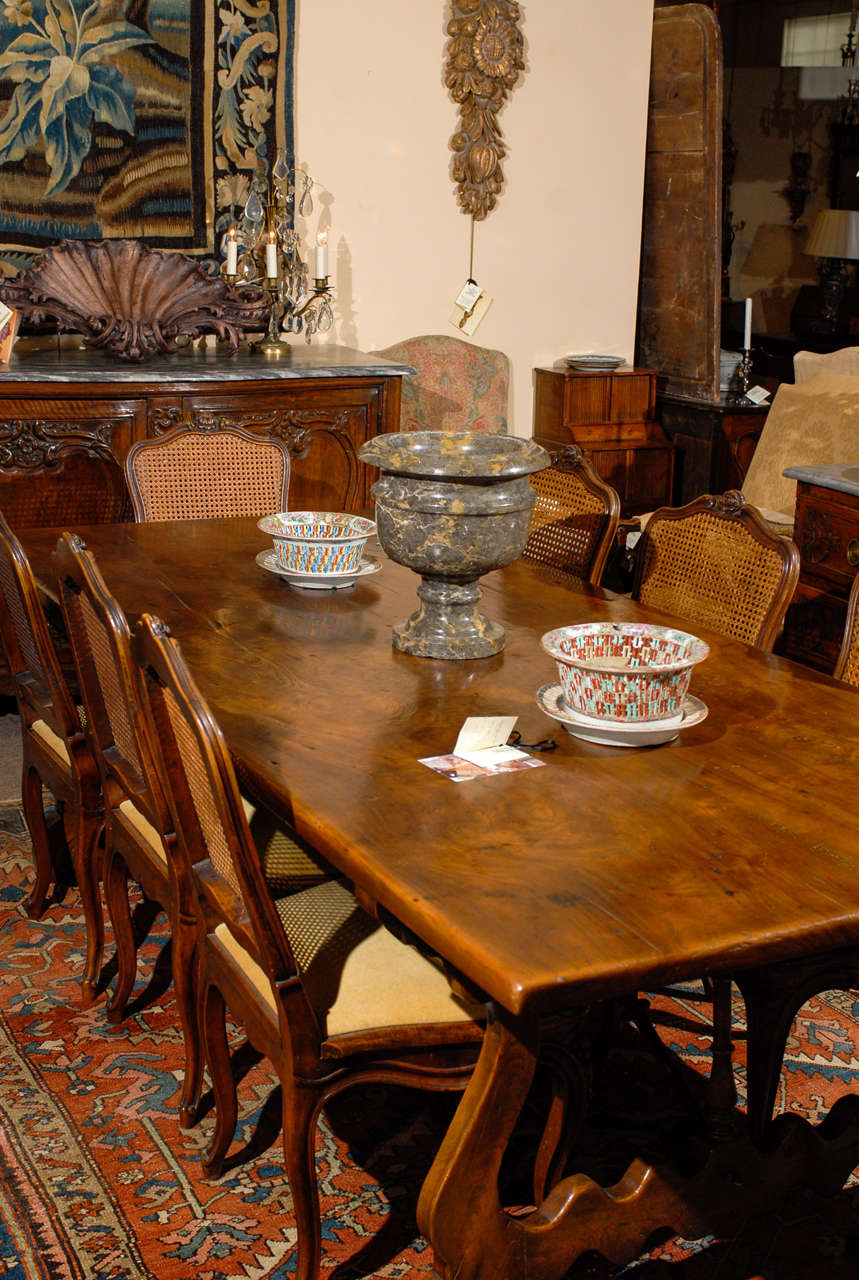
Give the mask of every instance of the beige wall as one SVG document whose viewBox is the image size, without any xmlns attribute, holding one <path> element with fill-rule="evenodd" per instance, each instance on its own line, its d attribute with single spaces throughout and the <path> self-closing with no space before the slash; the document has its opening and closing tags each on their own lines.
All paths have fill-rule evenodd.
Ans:
<svg viewBox="0 0 859 1280">
<path fill-rule="evenodd" d="M 475 228 L 474 276 L 495 300 L 472 341 L 504 350 L 513 361 L 510 431 L 529 436 L 533 417 L 533 368 L 578 350 L 633 356 L 652 10 L 652 0 L 529 0 L 521 5 L 527 67 L 500 116 L 508 154 L 504 165 L 506 184 L 495 210 Z M 327 339 L 368 351 L 422 333 L 455 333 L 448 321 L 452 305 L 468 274 L 470 223 L 456 205 L 448 144 L 456 125 L 457 111 L 442 82 L 447 0 L 298 0 L 296 60 L 296 154 L 325 190 L 307 225 L 312 233 L 330 221 L 330 271 L 337 291 L 336 324 Z"/>
</svg>

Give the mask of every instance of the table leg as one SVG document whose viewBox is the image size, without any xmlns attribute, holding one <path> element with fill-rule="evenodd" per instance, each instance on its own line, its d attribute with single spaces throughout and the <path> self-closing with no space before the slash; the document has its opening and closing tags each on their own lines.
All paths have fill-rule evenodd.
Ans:
<svg viewBox="0 0 859 1280">
<path fill-rule="evenodd" d="M 499 1200 L 498 1175 L 504 1152 L 533 1078 L 539 1047 L 539 1019 L 526 1016 L 503 1020 L 496 1014 L 490 1018 L 477 1067 L 423 1187 L 418 1206 L 418 1225 L 434 1249 L 436 1271 L 445 1280 L 559 1280 L 582 1253 L 594 1249 L 618 1265 L 636 1258 L 653 1230 L 665 1226 L 692 1239 L 712 1231 L 729 1235 L 736 1222 L 768 1206 L 805 1179 L 840 1187 L 859 1159 L 859 1097 L 843 1097 L 818 1130 L 794 1116 L 786 1116 L 772 1127 L 773 1146 L 764 1154 L 743 1137 L 715 1145 L 705 1167 L 689 1179 L 635 1160 L 618 1183 L 605 1189 L 585 1175 L 571 1175 L 555 1186 L 532 1213 L 514 1217 L 506 1213 Z"/>
</svg>

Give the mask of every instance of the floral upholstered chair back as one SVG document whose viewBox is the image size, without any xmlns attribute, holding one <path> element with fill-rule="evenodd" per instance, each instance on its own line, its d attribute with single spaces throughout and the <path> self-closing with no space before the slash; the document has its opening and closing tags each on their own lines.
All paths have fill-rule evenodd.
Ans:
<svg viewBox="0 0 859 1280">
<path fill-rule="evenodd" d="M 479 347 L 454 337 L 437 335 L 415 337 L 393 345 L 376 353 L 385 358 L 412 365 L 417 372 L 403 379 L 400 429 L 404 431 L 431 430 L 456 431 L 477 431 L 506 434 L 509 379 L 509 359 L 503 352 Z"/>
</svg>

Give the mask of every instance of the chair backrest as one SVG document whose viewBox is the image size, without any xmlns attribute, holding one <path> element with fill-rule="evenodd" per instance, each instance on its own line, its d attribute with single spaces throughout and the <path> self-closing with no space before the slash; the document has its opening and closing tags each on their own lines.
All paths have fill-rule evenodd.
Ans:
<svg viewBox="0 0 859 1280">
<path fill-rule="evenodd" d="M 115 805 L 128 798 L 158 832 L 169 831 L 168 812 L 154 764 L 153 748 L 142 718 L 139 675 L 131 651 L 131 635 L 125 615 L 107 588 L 93 556 L 80 537 L 66 532 L 59 541 L 52 559 L 66 627 L 71 644 L 86 714 L 89 738 L 100 769 L 106 802 Z"/>
<path fill-rule="evenodd" d="M 403 378 L 400 430 L 481 431 L 500 434 L 507 434 L 508 397 L 510 362 L 503 352 L 476 346 L 461 339 L 444 335 L 428 335 L 408 339 L 376 352 L 379 356 L 414 366 L 416 373 Z"/>
<path fill-rule="evenodd" d="M 32 570 L 23 548 L 4 518 L 0 514 L 0 589 L 4 607 L 0 608 L 0 636 L 22 718 L 30 721 L 43 720 L 56 735 L 66 740 L 82 732 L 80 722 L 53 643 Z"/>
<path fill-rule="evenodd" d="M 681 508 L 662 508 L 653 513 L 637 545 L 632 595 L 637 600 L 769 652 L 781 626 L 799 575 L 799 553 L 792 540 L 772 532 L 757 510 L 748 504 L 737 490 L 721 495 L 705 495 Z"/>
<path fill-rule="evenodd" d="M 838 659 L 834 671 L 835 677 L 851 685 L 859 687 L 859 572 L 854 579 L 849 598 L 844 634 Z"/>
<path fill-rule="evenodd" d="M 615 490 L 600 478 L 577 446 L 570 446 L 561 454 L 553 455 L 552 465 L 532 475 L 529 480 L 537 495 L 531 518 L 530 533 L 523 555 L 598 585 L 619 523 L 620 499 Z"/>
<path fill-rule="evenodd" d="M 319 1058 L 320 1027 L 296 977 L 300 972 L 264 877 L 263 866 L 249 828 L 231 758 L 223 735 L 189 672 L 178 644 L 162 621 L 144 613 L 136 627 L 134 642 L 151 741 L 156 744 L 156 761 L 178 838 L 175 855 L 185 859 L 185 871 L 193 874 L 204 902 L 208 928 L 212 931 L 218 921 L 225 924 L 238 945 L 258 963 L 279 995 L 296 1067 L 311 1066 Z M 306 927 L 312 935 L 314 922 L 309 920 Z"/>
<path fill-rule="evenodd" d="M 281 440 L 230 427 L 200 430 L 190 426 L 180 426 L 161 436 L 136 442 L 126 455 L 125 470 L 136 521 L 147 521 L 259 516 L 287 510 L 290 465 L 288 450 Z"/>
</svg>

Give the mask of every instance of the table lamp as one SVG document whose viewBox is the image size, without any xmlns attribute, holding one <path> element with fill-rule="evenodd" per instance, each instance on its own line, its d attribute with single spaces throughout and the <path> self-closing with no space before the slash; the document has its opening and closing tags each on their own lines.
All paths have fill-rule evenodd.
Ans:
<svg viewBox="0 0 859 1280">
<path fill-rule="evenodd" d="M 849 273 L 848 261 L 859 259 L 859 211 L 836 209 L 826 209 L 818 212 L 805 247 L 805 253 L 819 258 L 818 270 L 823 296 L 823 309 L 821 320 L 814 326 L 825 332 L 834 332 Z"/>
</svg>

